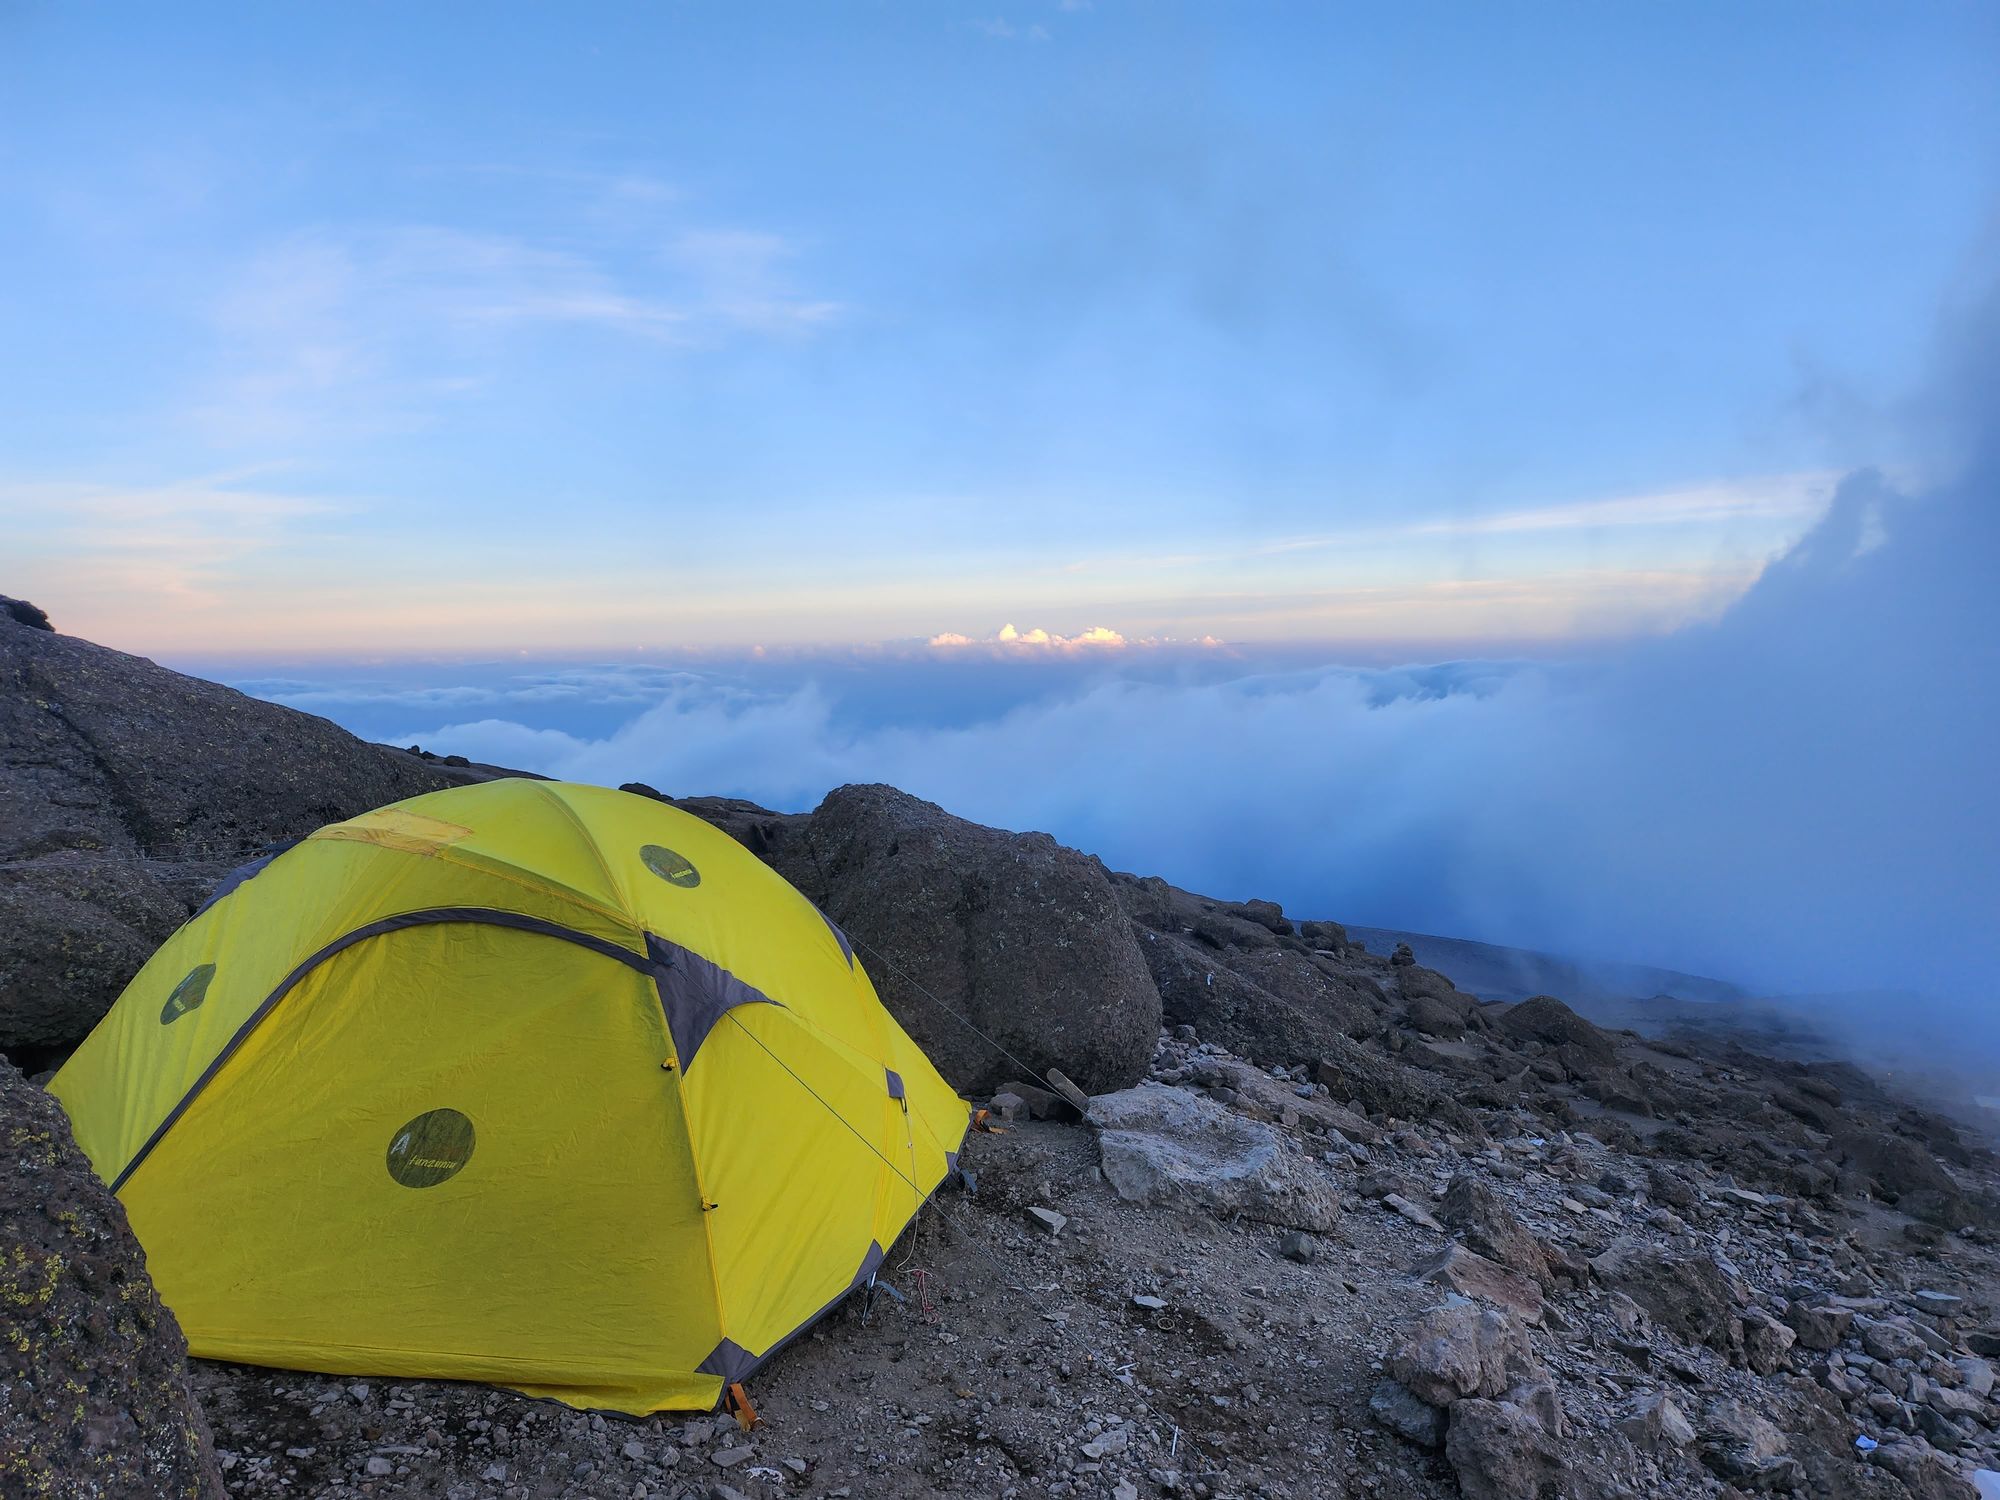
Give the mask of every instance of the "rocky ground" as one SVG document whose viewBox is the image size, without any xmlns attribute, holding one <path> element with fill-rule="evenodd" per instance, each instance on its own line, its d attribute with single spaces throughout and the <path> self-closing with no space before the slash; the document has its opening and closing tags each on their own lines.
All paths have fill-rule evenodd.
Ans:
<svg viewBox="0 0 2000 1500">
<path fill-rule="evenodd" d="M 90 1174 L 46 1098 L 0 1066 L 0 1493 L 57 1496 L 173 1495 L 498 1497 L 1353 1496 L 1536 1500 L 1653 1496 L 1973 1497 L 2000 1463 L 2000 1168 L 1988 1141 L 1849 1068 L 1768 1060 L 1728 1041 L 1605 1032 L 1552 996 L 1487 1006 L 1404 954 L 1370 954 L 1333 922 L 1294 922 L 1270 902 L 1222 902 L 1115 871 L 1044 836 L 980 828 L 888 787 L 849 787 L 796 816 L 711 798 L 681 802 L 743 841 L 842 924 L 889 1005 L 998 1127 L 971 1140 L 965 1185 L 942 1193 L 893 1251 L 878 1280 L 757 1374 L 755 1430 L 704 1414 L 624 1421 L 470 1385 L 366 1380 L 185 1361 L 116 1204 Z M 343 739 L 336 729 L 47 631 L 0 609 L 0 667 L 16 686 L 0 740 L 0 888 L 40 923 L 0 927 L 0 1046 L 31 1071 L 48 1067 L 105 1009 L 137 957 L 199 897 L 144 864 L 215 833 L 206 800 L 258 775 L 247 737 L 281 760 L 296 731 L 305 772 L 267 778 L 227 856 L 363 809 L 380 793 L 493 773 Z M 146 913 L 99 943 L 89 889 L 145 889 Z M 1059 1067 L 1092 1093 L 1086 1118 L 1042 1086 Z"/>
<path fill-rule="evenodd" d="M 874 1298 L 853 1300 L 758 1378 L 756 1430 L 719 1418 L 607 1419 L 476 1387 L 327 1379 L 198 1363 L 196 1381 L 231 1493 L 474 1496 L 1471 1496 L 1965 1495 L 1972 1468 L 2000 1466 L 2000 1411 L 1992 1397 L 2000 1272 L 1989 1235 L 1956 1231 L 1940 1239 L 1893 1207 L 1761 1192 L 1707 1165 L 1626 1148 L 1527 1111 L 1489 1118 L 1478 1137 L 1391 1116 L 1358 1119 L 1309 1077 L 1276 1076 L 1182 1030 L 1162 1036 L 1148 1083 L 1186 1102 L 1188 1117 L 1137 1130 L 1030 1116 L 1054 1102 L 1030 1090 L 1001 1134 L 979 1135 L 968 1158 L 975 1190 L 946 1195 L 894 1255 Z"/>
</svg>

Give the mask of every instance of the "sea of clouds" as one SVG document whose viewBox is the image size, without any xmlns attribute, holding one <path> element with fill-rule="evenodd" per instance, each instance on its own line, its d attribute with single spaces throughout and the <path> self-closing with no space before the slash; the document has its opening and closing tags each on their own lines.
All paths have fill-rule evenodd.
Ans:
<svg viewBox="0 0 2000 1500">
<path fill-rule="evenodd" d="M 805 808 L 845 781 L 890 782 L 984 823 L 1046 830 L 1122 869 L 1159 874 L 1209 894 L 1279 899 L 1290 912 L 1713 973 L 1768 992 L 1922 991 L 1932 1034 L 1959 1035 L 2000 1064 L 1994 997 L 2000 952 L 2000 472 L 1991 422 L 2000 375 L 1986 338 L 1936 405 L 1963 440 L 1955 478 L 1906 494 L 1869 470 L 1848 476 L 1821 521 L 1718 620 L 1561 663 L 1461 662 L 1390 670 L 1222 655 L 1128 668 L 1102 660 L 1059 670 L 889 653 L 871 661 L 689 670 L 627 665 L 506 672 L 469 686 L 359 689 L 265 682 L 256 689 L 393 740 L 567 778 L 747 797 L 781 809 Z"/>
</svg>

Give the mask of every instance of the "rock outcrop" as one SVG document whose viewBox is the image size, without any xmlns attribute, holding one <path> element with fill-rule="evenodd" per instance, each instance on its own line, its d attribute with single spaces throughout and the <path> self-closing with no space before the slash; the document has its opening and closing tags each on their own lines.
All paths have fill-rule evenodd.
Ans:
<svg viewBox="0 0 2000 1500">
<path fill-rule="evenodd" d="M 1110 1092 L 1140 1080 L 1151 1057 L 1161 1021 L 1160 1000 L 1102 865 L 1040 833 L 1012 833 L 971 823 L 891 786 L 851 785 L 834 790 L 811 815 L 779 816 L 740 802 L 706 798 L 679 804 L 727 830 L 812 898 L 852 941 L 881 998 L 954 1085 L 967 1092 L 989 1092 L 1027 1067 L 1040 1074 L 1059 1068 L 1087 1092 Z"/>
<path fill-rule="evenodd" d="M 1291 1153 L 1276 1130 L 1187 1091 L 1148 1082 L 1134 1088 L 1092 1098 L 1086 1118 L 1097 1133 L 1102 1172 L 1120 1198 L 1139 1203 L 1185 1202 L 1219 1213 L 1287 1227 L 1325 1232 L 1338 1221 L 1338 1193 L 1314 1164 Z"/>
<path fill-rule="evenodd" d="M 0 1494 L 11 1496 L 122 1496 L 219 1500 L 223 1490 L 205 1422 L 189 1387 L 185 1340 L 153 1289 L 122 1207 L 99 1181 L 74 1141 L 60 1106 L 0 1059 Z"/>
<path fill-rule="evenodd" d="M 50 630 L 16 600 L 0 614 L 0 934 L 0 1048 L 70 1045 L 86 1034 L 151 950 L 188 916 L 213 878 L 268 841 L 293 838 L 375 806 L 476 777 L 475 771 L 452 773 L 407 754 L 364 743 L 331 723 Z"/>
</svg>

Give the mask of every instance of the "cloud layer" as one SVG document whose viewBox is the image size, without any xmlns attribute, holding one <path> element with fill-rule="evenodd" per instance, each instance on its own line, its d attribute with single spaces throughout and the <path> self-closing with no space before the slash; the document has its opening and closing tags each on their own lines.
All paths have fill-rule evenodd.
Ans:
<svg viewBox="0 0 2000 1500">
<path fill-rule="evenodd" d="M 594 738 L 492 718 L 412 729 L 425 745 L 581 780 L 646 780 L 676 793 L 730 793 L 801 809 L 842 781 L 891 781 L 982 822 L 1047 829 L 1113 863 L 1224 895 L 1276 897 L 1293 911 L 1713 972 L 1777 992 L 1923 988 L 1991 1046 L 1991 984 L 2000 967 L 2000 783 L 1990 765 L 2000 715 L 2000 611 L 1989 583 L 1996 547 L 1992 465 L 1981 456 L 1959 483 L 1910 499 L 1870 471 L 1848 477 L 1824 519 L 1717 622 L 1564 666 L 1472 662 L 1386 673 L 1330 667 L 1198 681 L 1101 678 L 972 724 L 856 725 L 837 713 L 837 693 L 813 682 L 774 694 L 683 676 L 611 732 Z"/>
</svg>

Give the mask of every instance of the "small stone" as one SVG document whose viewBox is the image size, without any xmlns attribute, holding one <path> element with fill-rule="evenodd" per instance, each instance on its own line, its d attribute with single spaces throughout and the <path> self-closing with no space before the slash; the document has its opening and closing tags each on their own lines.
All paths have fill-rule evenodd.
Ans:
<svg viewBox="0 0 2000 1500">
<path fill-rule="evenodd" d="M 1134 1305 L 1144 1310 L 1153 1311 L 1164 1310 L 1168 1305 L 1164 1299 L 1150 1294 L 1135 1294 L 1131 1300 Z"/>
<path fill-rule="evenodd" d="M 379 1455 L 372 1455 L 365 1460 L 364 1470 L 371 1477 L 386 1477 L 394 1473 L 394 1465 L 391 1460 Z"/>
<path fill-rule="evenodd" d="M 506 1464 L 497 1462 L 487 1466 L 483 1471 L 481 1477 L 485 1481 L 491 1483 L 504 1483 L 508 1476 L 508 1470 Z"/>
<path fill-rule="evenodd" d="M 1619 1422 L 1620 1429 L 1639 1447 L 1657 1449 L 1667 1446 L 1682 1448 L 1695 1441 L 1695 1431 L 1688 1419 L 1667 1395 L 1657 1392 L 1647 1392 L 1638 1397 L 1630 1414 Z"/>
<path fill-rule="evenodd" d="M 754 1456 L 754 1449 L 747 1446 L 734 1446 L 721 1449 L 709 1455 L 710 1463 L 721 1468 L 733 1468 L 747 1461 Z"/>
<path fill-rule="evenodd" d="M 1129 1445 L 1131 1434 L 1130 1427 L 1121 1425 L 1110 1429 L 1082 1445 L 1081 1452 L 1090 1460 L 1099 1460 L 1109 1455 L 1124 1452 Z"/>
<path fill-rule="evenodd" d="M 621 1450 L 623 1456 L 629 1460 L 643 1460 L 647 1454 L 646 1446 L 636 1439 L 625 1442 Z"/>
<path fill-rule="evenodd" d="M 1391 1192 L 1382 1197 L 1382 1203 L 1406 1219 L 1421 1226 L 1442 1233 L 1444 1228 L 1429 1211 L 1399 1193 Z"/>
<path fill-rule="evenodd" d="M 1863 1346 L 1871 1356 L 1884 1361 L 1900 1359 L 1920 1360 L 1928 1351 L 1928 1344 L 1903 1320 L 1864 1320 L 1860 1336 Z"/>
<path fill-rule="evenodd" d="M 1961 1385 L 1974 1395 L 1983 1398 L 1990 1396 L 1995 1388 L 1995 1372 L 1991 1364 L 1985 1359 L 1974 1356 L 1962 1356 L 1953 1361 L 1954 1368 L 1958 1371 Z"/>
<path fill-rule="evenodd" d="M 1376 1421 L 1392 1433 L 1421 1447 L 1434 1450 L 1443 1447 L 1447 1423 L 1447 1411 L 1423 1401 L 1399 1381 L 1387 1380 L 1378 1383 L 1370 1398 L 1370 1410 Z"/>
<path fill-rule="evenodd" d="M 1286 1258 L 1301 1264 L 1310 1264 L 1317 1258 L 1319 1244 L 1313 1236 L 1301 1230 L 1286 1231 L 1279 1241 L 1279 1252 Z"/>
<path fill-rule="evenodd" d="M 1789 1364 L 1791 1348 L 1798 1336 L 1791 1327 L 1772 1318 L 1760 1309 L 1750 1307 L 1742 1314 L 1745 1358 L 1754 1372 L 1768 1376 Z"/>
<path fill-rule="evenodd" d="M 1067 1216 L 1055 1210 L 1040 1206 L 1032 1206 L 1026 1211 L 1030 1221 L 1053 1236 L 1061 1233 L 1068 1221 Z"/>
</svg>

